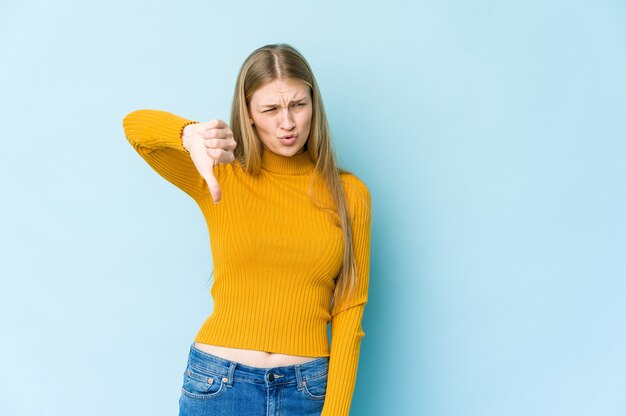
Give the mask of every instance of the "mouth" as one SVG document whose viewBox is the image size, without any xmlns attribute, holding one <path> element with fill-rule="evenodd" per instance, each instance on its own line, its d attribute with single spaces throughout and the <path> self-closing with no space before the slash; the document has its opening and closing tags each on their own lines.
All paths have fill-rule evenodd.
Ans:
<svg viewBox="0 0 626 416">
<path fill-rule="evenodd" d="M 297 136 L 296 134 L 292 134 L 290 135 L 279 137 L 280 142 L 284 145 L 289 146 L 293 145 L 296 141 Z"/>
</svg>

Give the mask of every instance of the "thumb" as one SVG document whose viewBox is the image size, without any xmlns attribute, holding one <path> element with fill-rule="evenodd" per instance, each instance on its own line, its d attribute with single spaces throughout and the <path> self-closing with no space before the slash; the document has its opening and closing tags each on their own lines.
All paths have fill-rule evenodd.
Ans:
<svg viewBox="0 0 626 416">
<path fill-rule="evenodd" d="M 211 168 L 206 170 L 202 175 L 205 180 L 206 181 L 213 200 L 216 205 L 221 199 L 221 190 L 218 182 L 214 174 L 213 169 L 214 163 L 215 163 L 213 159 L 211 159 Z"/>
</svg>

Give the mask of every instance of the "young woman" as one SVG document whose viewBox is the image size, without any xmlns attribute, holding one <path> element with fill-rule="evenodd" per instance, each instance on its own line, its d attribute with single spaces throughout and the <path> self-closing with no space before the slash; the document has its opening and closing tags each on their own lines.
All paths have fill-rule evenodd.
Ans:
<svg viewBox="0 0 626 416">
<path fill-rule="evenodd" d="M 144 109 L 131 112 L 122 120 L 126 136 L 131 145 L 152 168 L 195 200 L 207 221 L 214 267 L 214 281 L 211 291 L 215 306 L 191 344 L 179 402 L 180 415 L 284 415 L 348 416 L 356 380 L 361 338 L 365 335 L 360 323 L 369 294 L 371 201 L 368 188 L 357 176 L 337 166 L 327 120 L 318 86 L 308 62 L 296 49 L 284 43 L 259 47 L 243 62 L 236 84 L 229 127 L 222 119 L 199 123 L 165 111 Z M 326 331 L 331 324 L 331 347 Z"/>
</svg>

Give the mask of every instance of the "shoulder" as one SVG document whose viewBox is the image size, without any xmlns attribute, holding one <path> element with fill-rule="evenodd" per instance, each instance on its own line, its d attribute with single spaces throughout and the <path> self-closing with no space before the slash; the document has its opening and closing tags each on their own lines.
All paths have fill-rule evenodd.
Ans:
<svg viewBox="0 0 626 416">
<path fill-rule="evenodd" d="M 351 218 L 358 219 L 364 220 L 369 218 L 371 211 L 371 196 L 367 186 L 356 174 L 349 172 L 343 172 L 340 174 Z"/>
<path fill-rule="evenodd" d="M 342 172 L 340 175 L 346 195 L 350 194 L 350 197 L 360 199 L 370 199 L 370 195 L 369 190 L 367 186 L 358 176 L 351 172 Z"/>
</svg>

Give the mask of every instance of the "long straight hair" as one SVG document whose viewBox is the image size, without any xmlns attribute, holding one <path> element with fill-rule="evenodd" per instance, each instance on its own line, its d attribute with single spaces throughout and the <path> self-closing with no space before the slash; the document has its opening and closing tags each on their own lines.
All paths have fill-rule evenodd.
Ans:
<svg viewBox="0 0 626 416">
<path fill-rule="evenodd" d="M 335 288 L 331 304 L 332 315 L 341 310 L 354 293 L 357 277 L 352 238 L 352 231 L 346 198 L 342 184 L 340 174 L 351 172 L 341 168 L 337 165 L 331 142 L 331 135 L 319 88 L 310 66 L 304 57 L 293 47 L 287 44 L 282 43 L 262 46 L 250 54 L 244 62 L 238 75 L 232 103 L 230 126 L 237 144 L 234 153 L 235 158 L 242 166 L 245 172 L 254 175 L 260 173 L 263 147 L 255 128 L 250 121 L 249 104 L 254 92 L 268 83 L 278 79 L 300 80 L 309 86 L 312 100 L 312 116 L 310 133 L 305 145 L 315 166 L 309 190 L 309 194 L 314 204 L 329 213 L 336 225 L 341 226 L 344 245 L 343 262 L 335 282 Z M 321 183 L 325 193 L 331 195 L 332 207 L 325 206 L 317 198 L 319 189 L 316 185 Z"/>
</svg>

